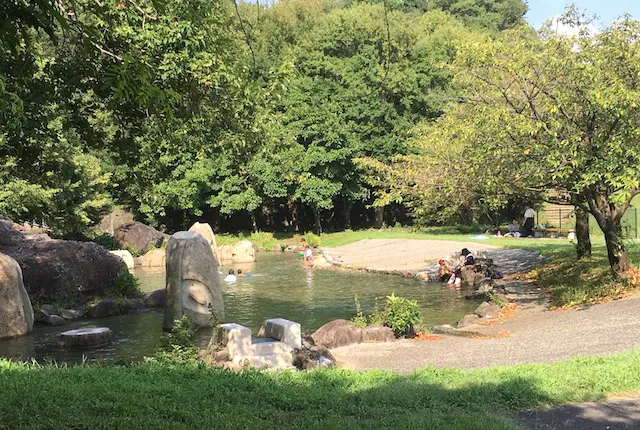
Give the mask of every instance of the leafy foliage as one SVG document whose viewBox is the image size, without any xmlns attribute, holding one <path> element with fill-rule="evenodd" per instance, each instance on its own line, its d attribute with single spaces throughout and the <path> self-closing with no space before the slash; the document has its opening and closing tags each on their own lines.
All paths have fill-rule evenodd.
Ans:
<svg viewBox="0 0 640 430">
<path fill-rule="evenodd" d="M 384 321 L 384 325 L 391 328 L 398 337 L 409 335 L 413 332 L 415 326 L 423 323 L 420 313 L 419 305 L 416 301 L 407 299 L 402 297 L 397 297 L 393 294 L 387 297 L 386 305 L 384 313 L 385 317 Z"/>
<path fill-rule="evenodd" d="M 137 278 L 127 270 L 122 269 L 117 275 L 114 281 L 114 285 L 110 295 L 119 298 L 137 298 L 142 296 L 143 294 L 140 289 L 140 285 Z"/>
<path fill-rule="evenodd" d="M 195 363 L 197 359 L 198 350 L 192 341 L 195 334 L 195 329 L 192 323 L 185 314 L 181 319 L 176 319 L 171 333 L 164 333 L 156 350 L 155 356 L 151 360 L 155 360 L 164 363 L 180 364 Z"/>
</svg>

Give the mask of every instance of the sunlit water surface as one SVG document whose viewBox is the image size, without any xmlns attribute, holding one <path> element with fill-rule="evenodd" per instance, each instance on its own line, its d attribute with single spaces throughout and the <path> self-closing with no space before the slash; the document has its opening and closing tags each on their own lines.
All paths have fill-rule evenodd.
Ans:
<svg viewBox="0 0 640 430">
<path fill-rule="evenodd" d="M 437 284 L 424 283 L 396 276 L 356 272 L 305 269 L 301 258 L 291 254 L 276 254 L 260 253 L 256 263 L 237 265 L 232 269 L 241 268 L 248 276 L 240 277 L 236 284 L 229 285 L 221 281 L 225 304 L 225 320 L 250 327 L 255 334 L 266 318 L 281 317 L 301 323 L 303 332 L 309 332 L 332 320 L 340 318 L 349 319 L 355 314 L 354 296 L 358 296 L 364 314 L 372 313 L 377 301 L 382 305 L 386 296 L 392 293 L 415 300 L 420 304 L 426 325 L 454 323 L 464 315 L 473 311 L 478 303 L 464 299 L 462 293 Z M 74 322 L 61 327 L 36 325 L 30 335 L 20 338 L 0 341 L 0 356 L 22 359 L 51 360 L 70 363 L 121 360 L 126 361 L 139 360 L 152 354 L 162 333 L 163 310 L 149 310 L 115 317 Z M 62 349 L 57 341 L 60 332 L 82 327 L 110 327 L 114 340 L 109 344 L 98 347 Z M 143 291 L 148 292 L 165 286 L 165 270 L 135 269 Z M 201 330 L 198 337 L 199 344 L 206 344 L 211 331 Z M 230 267 L 221 267 L 219 271 L 226 273 Z"/>
</svg>

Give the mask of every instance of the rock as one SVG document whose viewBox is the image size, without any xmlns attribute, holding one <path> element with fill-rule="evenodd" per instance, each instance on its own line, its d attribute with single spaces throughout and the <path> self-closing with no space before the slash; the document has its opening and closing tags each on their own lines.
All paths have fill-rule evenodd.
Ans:
<svg viewBox="0 0 640 430">
<path fill-rule="evenodd" d="M 303 347 L 299 349 L 294 349 L 293 354 L 293 365 L 300 370 L 309 370 L 317 368 L 335 367 L 336 360 L 327 348 L 320 346 L 313 346 L 303 345 Z"/>
<path fill-rule="evenodd" d="M 108 298 L 100 301 L 96 304 L 88 308 L 86 315 L 89 318 L 100 318 L 110 316 L 120 315 L 121 313 L 120 308 L 117 303 L 113 300 Z"/>
<path fill-rule="evenodd" d="M 241 360 L 251 355 L 251 329 L 235 323 L 228 323 L 226 324 L 221 324 L 217 326 L 216 339 L 218 344 L 226 349 L 228 359 L 237 363 Z"/>
<path fill-rule="evenodd" d="M 215 235 L 211 227 L 208 223 L 202 223 L 196 222 L 190 227 L 189 231 L 196 232 L 202 235 L 207 241 L 210 245 L 214 256 L 219 266 L 220 266 L 220 255 L 219 255 L 215 237 Z"/>
<path fill-rule="evenodd" d="M 373 326 L 368 326 L 362 329 L 362 342 L 389 342 L 395 340 L 395 336 L 393 331 L 391 328 L 378 325 L 371 325 Z"/>
<path fill-rule="evenodd" d="M 134 222 L 133 214 L 124 210 L 120 208 L 115 208 L 112 212 L 102 218 L 99 224 L 98 229 L 103 232 L 113 235 L 122 225 L 126 224 L 130 224 Z"/>
<path fill-rule="evenodd" d="M 254 244 L 248 240 L 243 240 L 233 245 L 233 254 L 232 259 L 234 263 L 244 263 L 255 262 L 256 258 L 256 252 Z"/>
<path fill-rule="evenodd" d="M 165 306 L 167 293 L 166 287 L 162 289 L 159 289 L 152 292 L 146 294 L 142 300 L 144 305 L 150 308 L 161 308 Z"/>
<path fill-rule="evenodd" d="M 143 266 L 144 264 L 144 257 L 142 256 L 138 257 L 134 257 L 134 265 L 137 266 Z"/>
<path fill-rule="evenodd" d="M 169 236 L 156 230 L 154 228 L 138 222 L 134 222 L 130 223 L 124 224 L 114 231 L 114 238 L 119 245 L 124 248 L 133 248 L 143 253 L 153 248 L 159 248 L 167 241 Z"/>
<path fill-rule="evenodd" d="M 142 267 L 165 267 L 166 263 L 166 254 L 165 250 L 161 249 L 153 249 L 146 253 L 143 257 L 143 262 Z"/>
<path fill-rule="evenodd" d="M 6 218 L 0 216 L 0 251 L 13 257 L 21 267 L 26 292 L 34 303 L 54 303 L 63 301 L 80 305 L 96 297 L 103 297 L 109 294 L 119 271 L 127 269 L 121 259 L 111 254 L 101 246 L 91 242 L 85 242 L 54 240 L 43 234 L 27 235 L 20 231 L 17 225 Z"/>
<path fill-rule="evenodd" d="M 44 304 L 40 306 L 40 308 L 41 312 L 46 316 L 54 315 L 58 315 L 61 313 L 56 305 L 48 304 Z"/>
<path fill-rule="evenodd" d="M 486 279 L 483 273 L 476 270 L 475 266 L 466 266 L 461 269 L 461 277 L 463 285 L 472 288 L 476 289 L 482 280 Z"/>
<path fill-rule="evenodd" d="M 17 261 L 9 256 L 4 254 L 0 254 L 0 339 L 21 336 L 27 334 L 32 330 L 34 321 L 33 309 L 23 283 L 22 271 Z"/>
<path fill-rule="evenodd" d="M 124 306 L 127 311 L 134 311 L 140 308 L 143 308 L 144 306 L 142 298 L 125 298 L 124 301 Z"/>
<path fill-rule="evenodd" d="M 363 334 L 361 329 L 357 327 L 347 320 L 339 319 L 330 322 L 324 325 L 314 332 L 311 336 L 315 344 L 329 348 L 334 348 L 351 344 L 362 342 Z"/>
<path fill-rule="evenodd" d="M 471 325 L 476 324 L 480 321 L 480 317 L 479 316 L 474 314 L 469 314 L 471 315 L 466 315 L 458 322 L 457 327 L 460 328 L 466 327 Z"/>
<path fill-rule="evenodd" d="M 128 270 L 134 270 L 135 266 L 134 259 L 130 252 L 127 250 L 115 250 L 113 251 L 108 251 L 112 254 L 117 256 L 123 260 L 123 261 L 126 265 Z"/>
<path fill-rule="evenodd" d="M 431 328 L 431 332 L 435 334 L 457 334 L 457 329 L 452 326 L 448 324 L 444 324 L 446 325 L 441 325 L 435 326 Z"/>
<path fill-rule="evenodd" d="M 302 344 L 301 328 L 299 323 L 281 318 L 274 318 L 272 319 L 267 319 L 259 331 L 258 336 L 261 337 L 266 337 L 278 340 L 293 349 L 301 348 Z"/>
<path fill-rule="evenodd" d="M 60 314 L 64 319 L 69 320 L 76 320 L 81 318 L 84 317 L 84 312 L 76 309 L 65 309 L 61 310 Z"/>
<path fill-rule="evenodd" d="M 179 232 L 171 236 L 167 244 L 166 285 L 167 289 L 163 330 L 171 330 L 175 320 L 186 314 L 196 327 L 211 327 L 224 320 L 224 307 L 216 261 L 208 243 L 200 234 L 192 232 Z"/>
<path fill-rule="evenodd" d="M 494 303 L 484 302 L 483 301 L 473 313 L 482 318 L 489 317 L 493 317 L 497 315 L 500 311 L 500 306 Z"/>
<path fill-rule="evenodd" d="M 61 325 L 65 325 L 67 322 L 64 318 L 58 315 L 50 315 L 44 322 L 47 324 L 58 326 Z"/>
<path fill-rule="evenodd" d="M 104 327 L 98 328 L 88 328 L 66 331 L 60 334 L 60 344 L 65 347 L 72 346 L 80 346 L 99 345 L 107 343 L 111 340 L 111 329 Z"/>
<path fill-rule="evenodd" d="M 221 264 L 229 264 L 233 263 L 233 245 L 220 245 L 222 246 L 218 246 L 218 251 L 220 258 Z"/>
</svg>

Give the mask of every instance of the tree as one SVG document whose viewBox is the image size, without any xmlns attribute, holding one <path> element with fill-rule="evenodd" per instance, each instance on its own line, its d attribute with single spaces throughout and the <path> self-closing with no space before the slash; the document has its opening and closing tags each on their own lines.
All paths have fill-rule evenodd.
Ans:
<svg viewBox="0 0 640 430">
<path fill-rule="evenodd" d="M 511 28 L 517 27 L 524 24 L 524 16 L 528 9 L 527 4 L 521 0 L 429 0 L 427 4 L 427 9 L 432 10 L 439 9 L 447 12 L 459 18 L 467 25 L 472 28 L 484 28 L 495 31 L 502 31 Z"/>
<path fill-rule="evenodd" d="M 425 139 L 442 139 L 446 142 L 457 142 L 476 169 L 482 170 L 480 177 L 485 185 L 495 187 L 497 195 L 516 184 L 518 189 L 552 190 L 570 196 L 577 207 L 593 215 L 604 234 L 611 268 L 616 272 L 624 272 L 631 266 L 623 241 L 620 222 L 631 201 L 640 191 L 640 173 L 636 168 L 640 159 L 640 147 L 637 133 L 640 123 L 640 82 L 635 78 L 640 71 L 640 55 L 635 48 L 640 34 L 640 23 L 626 18 L 594 35 L 584 32 L 574 39 L 545 33 L 540 37 L 526 28 L 508 32 L 493 42 L 468 44 L 461 49 L 454 65 L 457 71 L 457 82 L 465 88 L 466 98 L 434 127 Z"/>
</svg>

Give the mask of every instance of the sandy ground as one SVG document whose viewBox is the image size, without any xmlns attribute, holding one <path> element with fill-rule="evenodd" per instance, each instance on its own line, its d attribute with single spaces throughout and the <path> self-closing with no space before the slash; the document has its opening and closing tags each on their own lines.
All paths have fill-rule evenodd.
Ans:
<svg viewBox="0 0 640 430">
<path fill-rule="evenodd" d="M 340 247 L 332 248 L 323 248 L 323 253 L 327 254 L 345 266 L 350 266 L 356 269 L 366 269 L 383 271 L 388 270 L 419 272 L 433 269 L 434 262 L 453 251 L 459 251 L 463 248 L 468 248 L 476 252 L 486 252 L 487 256 L 493 259 L 499 269 L 506 273 L 528 270 L 544 260 L 537 253 L 525 250 L 510 248 L 501 248 L 484 244 L 480 241 L 472 242 L 464 242 L 437 240 L 378 239 L 367 239 Z"/>
</svg>

